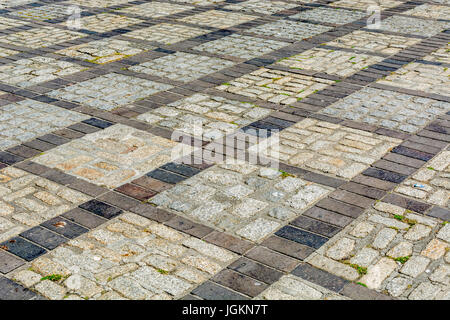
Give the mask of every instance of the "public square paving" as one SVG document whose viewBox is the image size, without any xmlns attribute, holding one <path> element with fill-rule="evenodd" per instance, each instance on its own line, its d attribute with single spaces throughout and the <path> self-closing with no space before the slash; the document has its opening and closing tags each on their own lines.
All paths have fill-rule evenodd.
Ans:
<svg viewBox="0 0 450 320">
<path fill-rule="evenodd" d="M 157 0 L 1 0 L 0 13 L 0 299 L 101 300 L 132 299 L 233 300 L 344 300 L 351 299 L 450 300 L 450 2 L 446 0 Z M 380 29 L 368 28 L 369 6 L 381 6 Z M 74 11 L 71 5 L 80 8 L 80 29 L 69 28 Z"/>
</svg>

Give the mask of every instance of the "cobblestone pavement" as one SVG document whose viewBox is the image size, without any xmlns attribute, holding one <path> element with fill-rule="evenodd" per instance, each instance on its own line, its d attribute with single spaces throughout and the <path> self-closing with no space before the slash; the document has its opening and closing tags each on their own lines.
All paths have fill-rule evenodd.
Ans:
<svg viewBox="0 0 450 320">
<path fill-rule="evenodd" d="M 450 4 L 445 0 L 300 0 L 54 0 L 2 0 L 0 10 L 0 299 L 105 300 L 168 300 L 172 299 L 281 300 L 450 300 L 450 53 Z M 381 9 L 379 29 L 369 25 L 377 15 L 376 9 Z"/>
</svg>

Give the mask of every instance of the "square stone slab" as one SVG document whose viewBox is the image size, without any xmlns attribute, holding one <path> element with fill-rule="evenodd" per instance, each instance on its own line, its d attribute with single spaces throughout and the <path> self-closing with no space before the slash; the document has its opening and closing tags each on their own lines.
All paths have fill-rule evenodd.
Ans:
<svg viewBox="0 0 450 320">
<path fill-rule="evenodd" d="M 356 30 L 351 33 L 326 43 L 327 45 L 351 49 L 361 50 L 389 55 L 398 53 L 398 52 L 417 43 L 422 40 L 415 38 L 409 38 L 397 35 L 391 35 L 360 30 Z"/>
<path fill-rule="evenodd" d="M 263 142 L 248 149 L 252 151 L 256 151 L 272 158 L 277 158 L 281 161 L 294 166 L 315 170 L 330 175 L 350 179 L 366 169 L 401 142 L 401 140 L 343 126 L 313 119 L 305 119 L 271 137 L 272 142 Z"/>
<path fill-rule="evenodd" d="M 423 60 L 443 63 L 450 64 L 450 53 L 449 55 L 450 49 L 450 44 L 446 43 L 448 44 L 446 46 L 435 51 L 424 57 Z"/>
<path fill-rule="evenodd" d="M 49 271 L 68 276 L 70 280 L 58 283 L 58 292 L 71 291 L 75 297 L 90 299 L 132 299 L 136 300 L 179 299 L 216 274 L 238 257 L 229 251 L 140 216 L 127 212 L 102 226 L 75 239 L 33 262 L 33 271 L 43 278 Z M 60 294 L 54 295 L 55 289 L 44 285 L 46 280 L 40 280 L 31 287 L 50 299 L 61 299 Z"/>
<path fill-rule="evenodd" d="M 56 19 L 62 18 L 70 14 L 66 5 L 52 4 L 54 5 L 49 5 L 39 6 L 27 9 L 14 11 L 10 14 L 26 19 L 40 21 Z"/>
<path fill-rule="evenodd" d="M 5 150 L 21 143 L 71 125 L 89 118 L 88 116 L 45 103 L 27 99 L 20 101 L 5 105 L 0 107 L 0 150 Z"/>
<path fill-rule="evenodd" d="M 444 114 L 450 110 L 450 103 L 389 91 L 372 88 L 363 88 L 363 89 L 350 95 L 339 101 L 320 111 L 320 113 L 339 118 L 381 126 L 391 129 L 401 130 L 410 133 L 414 133 L 427 125 L 439 116 Z"/>
<path fill-rule="evenodd" d="M 277 64 L 294 69 L 302 69 L 318 71 L 343 77 L 349 76 L 357 72 L 370 65 L 375 64 L 383 60 L 385 58 L 363 54 L 318 48 L 319 49 L 311 49 L 294 56 L 280 60 Z"/>
<path fill-rule="evenodd" d="M 167 210 L 173 211 L 180 215 L 185 215 L 189 218 L 214 228 L 222 230 L 257 243 L 261 241 L 331 192 L 331 188 L 290 176 L 286 177 L 276 169 L 262 167 L 241 161 L 228 161 L 214 166 L 178 184 L 173 188 L 157 195 L 148 201 Z"/>
<path fill-rule="evenodd" d="M 174 4 L 161 2 L 153 2 L 149 3 L 145 3 L 140 5 L 128 7 L 123 9 L 118 10 L 118 12 L 123 13 L 135 14 L 136 15 L 153 18 L 157 18 L 175 14 L 188 10 L 193 9 L 191 6 Z"/>
<path fill-rule="evenodd" d="M 137 177 L 170 161 L 172 154 L 172 150 L 178 143 L 120 124 L 116 124 L 104 130 L 92 133 L 46 152 L 34 159 L 35 162 L 57 169 L 100 186 L 105 186 L 109 188 L 115 188 Z"/>
<path fill-rule="evenodd" d="M 130 67 L 129 70 L 161 77 L 184 82 L 188 82 L 214 72 L 218 71 L 227 67 L 231 67 L 235 63 L 222 59 L 209 57 L 181 52 L 177 52 L 172 54 L 134 66 Z"/>
<path fill-rule="evenodd" d="M 8 18 L 3 16 L 0 22 L 0 30 L 1 30 L 18 27 L 25 25 L 27 22 L 19 20 Z M 1 9 L 1 4 L 0 7 Z"/>
<path fill-rule="evenodd" d="M 209 32 L 208 30 L 187 26 L 169 23 L 162 23 L 153 26 L 141 29 L 135 30 L 131 32 L 125 34 L 126 37 L 149 41 L 153 41 L 169 45 L 192 38 L 203 35 Z"/>
<path fill-rule="evenodd" d="M 353 9 L 357 9 L 366 11 L 368 7 L 373 6 L 377 6 L 381 7 L 381 9 L 385 10 L 391 8 L 401 5 L 404 2 L 393 0 L 385 0 L 381 1 L 371 0 L 341 0 L 330 4 L 331 6 L 338 7 L 343 7 Z"/>
<path fill-rule="evenodd" d="M 103 64 L 120 60 L 150 50 L 156 49 L 156 47 L 150 45 L 131 42 L 112 38 L 109 38 L 104 40 L 94 41 L 60 50 L 54 53 L 64 55 L 69 57 L 76 58 L 90 62 L 99 64 Z"/>
<path fill-rule="evenodd" d="M 258 17 L 245 14 L 233 12 L 229 12 L 214 10 L 204 12 L 177 20 L 184 22 L 200 25 L 212 27 L 221 29 L 231 27 L 240 24 L 248 22 L 257 18 Z"/>
<path fill-rule="evenodd" d="M 450 20 L 450 7 L 446 6 L 437 5 L 433 4 L 429 4 L 425 3 L 405 12 L 404 14 L 413 16 L 429 18 L 433 19 L 437 19 Z"/>
<path fill-rule="evenodd" d="M 110 73 L 102 76 L 85 81 L 57 90 L 49 92 L 47 95 L 54 98 L 75 102 L 98 109 L 109 111 L 119 107 L 133 102 L 161 91 L 170 89 L 173 86 L 143 79 L 114 73 Z"/>
<path fill-rule="evenodd" d="M 284 104 L 291 104 L 308 96 L 318 90 L 324 89 L 330 84 L 334 83 L 334 81 L 320 78 L 302 75 L 289 72 L 264 68 L 262 68 L 219 86 L 216 89 L 232 93 L 259 99 L 275 103 Z"/>
<path fill-rule="evenodd" d="M 56 60 L 52 58 L 39 56 L 28 59 L 24 59 L 13 62 L 12 63 L 0 66 L 0 81 L 7 84 L 25 88 L 31 86 L 56 79 L 63 76 L 69 75 L 86 70 L 88 69 L 86 68 L 70 62 Z"/>
<path fill-rule="evenodd" d="M 6 35 L 0 37 L 0 42 L 12 45 L 26 47 L 34 49 L 51 46 L 57 44 L 64 42 L 69 41 L 80 38 L 85 36 L 84 34 L 72 31 L 60 29 L 48 26 L 43 26 L 43 27 L 22 31 Z"/>
<path fill-rule="evenodd" d="M 332 27 L 324 26 L 320 25 L 287 20 L 280 20 L 278 21 L 262 25 L 246 30 L 249 32 L 254 34 L 274 37 L 288 39 L 292 40 L 297 41 L 308 38 L 327 31 L 332 29 Z"/>
<path fill-rule="evenodd" d="M 228 55 L 244 59 L 251 59 L 274 51 L 288 45 L 288 43 L 246 36 L 235 34 L 229 36 L 202 44 L 193 48 L 195 50 L 204 51 L 216 54 Z"/>
<path fill-rule="evenodd" d="M 137 117 L 138 120 L 186 133 L 192 136 L 201 134 L 203 140 L 212 140 L 234 132 L 240 128 L 269 115 L 272 110 L 259 107 L 255 104 L 231 100 L 216 96 L 212 96 L 204 94 L 195 94 L 192 96 L 178 101 L 152 110 Z"/>
<path fill-rule="evenodd" d="M 377 83 L 409 89 L 423 91 L 429 93 L 434 93 L 436 94 L 450 96 L 450 87 L 448 84 L 450 73 L 450 69 L 440 65 L 434 65 L 424 64 L 413 62 L 404 66 L 386 77 L 386 78 L 378 80 Z"/>
<path fill-rule="evenodd" d="M 120 29 L 128 27 L 128 26 L 144 22 L 144 20 L 137 19 L 115 14 L 105 13 L 100 14 L 86 17 L 80 19 L 81 28 L 100 33 L 110 31 L 116 29 Z"/>
<path fill-rule="evenodd" d="M 279 12 L 280 11 L 287 10 L 298 6 L 294 3 L 288 3 L 279 1 L 257 0 L 249 0 L 243 2 L 227 5 L 223 8 L 230 10 L 233 10 L 241 12 L 256 13 L 268 15 L 269 14 L 271 15 Z"/>
<path fill-rule="evenodd" d="M 0 240 L 4 241 L 14 236 L 31 227 L 33 227 L 49 219 L 59 215 L 69 210 L 90 199 L 90 197 L 79 192 L 68 188 L 51 181 L 12 167 L 7 167 L 0 170 Z"/>
</svg>

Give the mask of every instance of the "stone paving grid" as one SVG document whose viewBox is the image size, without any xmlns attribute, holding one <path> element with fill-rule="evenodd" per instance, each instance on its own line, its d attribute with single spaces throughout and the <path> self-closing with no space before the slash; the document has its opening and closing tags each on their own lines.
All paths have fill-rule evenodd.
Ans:
<svg viewBox="0 0 450 320">
<path fill-rule="evenodd" d="M 338 16 L 329 8 L 288 11 L 307 2 L 263 1 L 264 10 L 252 0 L 230 5 L 216 0 L 177 0 L 170 4 L 160 2 L 142 5 L 125 5 L 126 9 L 83 18 L 83 28 L 101 33 L 124 28 L 135 30 L 119 37 L 129 43 L 111 41 L 122 29 L 100 38 L 52 27 L 45 22 L 24 31 L 8 31 L 0 39 L 2 57 L 14 56 L 25 47 L 34 49 L 48 47 L 57 54 L 79 55 L 75 61 L 50 54 L 43 65 L 22 66 L 40 51 L 8 64 L 17 66 L 0 81 L 24 89 L 12 94 L 11 87 L 1 85 L 0 108 L 18 109 L 23 129 L 48 114 L 66 116 L 68 111 L 52 105 L 75 109 L 69 122 L 49 120 L 43 132 L 12 132 L 0 155 L 3 181 L 23 173 L 27 178 L 12 178 L 24 198 L 2 197 L 16 212 L 1 213 L 2 241 L 22 232 L 21 236 L 0 244 L 0 273 L 33 290 L 22 297 L 39 294 L 51 299 L 174 299 L 190 294 L 207 299 L 214 297 L 280 299 L 348 299 L 398 297 L 402 299 L 449 299 L 448 232 L 445 222 L 448 218 L 448 152 L 437 153 L 448 146 L 448 97 L 446 66 L 430 65 L 425 61 L 448 62 L 444 28 L 447 7 L 407 4 L 400 13 L 416 17 L 387 18 L 386 31 L 401 32 L 401 36 L 352 29 L 326 39 L 331 48 L 293 46 L 293 51 L 276 51 L 289 43 L 282 40 L 298 41 L 331 30 L 324 22 L 340 25 L 362 18 L 371 0 L 336 1 L 330 6 L 362 9 Z M 329 143 L 324 129 L 336 129 L 352 133 L 352 146 L 338 144 L 346 152 L 322 155 L 325 163 L 299 165 L 288 161 L 292 151 L 305 152 L 300 144 L 283 140 L 284 162 L 282 172 L 259 167 L 249 174 L 216 165 L 202 173 L 192 166 L 174 165 L 167 156 L 177 144 L 166 139 L 170 134 L 159 127 L 181 129 L 188 133 L 193 119 L 211 127 L 210 138 L 217 138 L 242 128 L 283 128 L 282 136 L 307 133 L 297 127 L 312 110 L 320 120 L 312 136 L 314 152 L 322 152 L 321 145 Z M 113 72 L 132 68 L 179 55 L 193 57 L 180 45 L 172 52 L 156 48 L 155 42 L 168 45 L 186 40 L 198 58 L 225 64 L 217 67 L 208 64 L 187 66 L 195 76 L 189 77 L 184 60 L 167 74 L 149 71 L 150 79 L 163 77 L 162 83 L 137 77 Z M 381 95 L 393 97 L 403 111 L 387 114 L 376 108 L 370 123 L 327 112 L 334 102 L 348 101 L 367 90 L 374 96 L 371 107 L 375 109 Z M 368 264 L 363 260 L 374 253 L 364 249 L 350 261 L 340 259 L 341 249 L 352 248 L 347 226 L 354 218 L 382 229 L 380 237 L 370 233 L 362 242 L 373 243 L 397 231 L 397 237 Z M 213 201 L 225 206 L 227 220 L 207 220 L 189 199 L 178 198 L 186 191 L 196 193 L 194 181 L 201 181 L 216 190 Z M 168 8 L 162 15 L 179 13 L 204 4 L 217 8 L 202 13 L 188 12 L 187 17 L 150 26 L 139 25 L 145 16 L 157 18 L 151 7 Z M 339 70 L 298 60 L 307 53 L 328 52 L 333 59 L 367 59 L 366 63 L 344 63 Z M 96 9 L 125 4 L 125 0 L 72 0 L 71 2 Z M 394 67 L 379 56 L 403 52 L 418 62 Z M 215 28 L 232 28 L 245 22 L 246 34 L 200 37 Z M 335 97 L 336 89 L 363 83 L 369 73 L 378 89 L 363 89 L 353 94 L 343 90 Z M 415 36 L 417 24 L 439 44 L 407 50 L 421 39 Z M 220 187 L 206 179 L 227 179 L 217 172 L 234 173 L 239 185 Z M 405 101 L 414 101 L 415 108 L 428 107 L 423 118 L 413 119 Z M 176 200 L 158 208 L 139 202 L 146 199 L 164 199 L 166 195 Z M 33 13 L 37 19 L 56 18 L 34 6 L 14 11 Z M 5 29 L 33 22 L 25 17 L 3 20 Z M 51 214 L 33 222 L 20 206 Z M 278 45 L 267 50 L 255 49 L 250 38 Z M 236 65 L 236 59 L 206 57 L 209 53 L 253 60 L 247 64 Z M 71 171 L 80 153 L 95 160 Z M 277 180 L 290 191 L 271 186 L 266 193 L 260 182 Z M 93 200 L 70 209 L 104 192 L 100 199 L 139 216 Z M 245 39 L 247 48 L 236 50 L 229 39 Z M 289 18 L 275 15 L 261 23 L 258 17 L 287 10 Z M 208 84 L 212 93 L 195 95 L 191 90 L 200 91 L 198 85 Z M 107 271 L 99 281 L 91 271 L 100 266 Z M 387 188 L 395 190 L 382 201 L 373 203 Z M 375 150 L 367 145 L 379 138 L 385 142 Z M 383 1 L 384 9 L 403 4 L 398 1 Z M 62 203 L 65 209 L 48 210 L 43 207 Z M 348 281 L 356 273 L 359 281 L 372 289 Z M 186 83 L 181 88 L 171 86 L 169 79 Z M 280 61 L 266 69 L 253 66 L 274 62 Z M 149 214 L 155 221 L 167 221 L 162 224 L 141 217 Z M 176 112 L 182 112 L 184 121 L 178 121 Z M 39 191 L 32 194 L 28 181 Z M 295 22 L 296 18 L 320 24 Z M 61 274 L 61 279 L 41 278 Z M 126 172 L 131 161 L 134 173 Z M 37 105 L 41 111 L 28 114 Z M 391 215 L 391 220 L 373 214 Z M 103 224 L 118 213 L 122 216 Z M 350 168 L 334 169 L 343 163 Z M 289 190 L 290 183 L 301 189 Z M 31 171 L 26 174 L 14 166 Z M 247 212 L 251 217 L 235 216 Z M 367 158 L 354 155 L 366 152 Z M 32 98 L 24 101 L 20 94 Z M 389 84 L 388 90 L 378 84 Z M 436 218 L 423 218 L 424 213 Z M 222 51 L 210 51 L 222 46 Z M 12 4 L 2 2 L 3 8 Z"/>
</svg>

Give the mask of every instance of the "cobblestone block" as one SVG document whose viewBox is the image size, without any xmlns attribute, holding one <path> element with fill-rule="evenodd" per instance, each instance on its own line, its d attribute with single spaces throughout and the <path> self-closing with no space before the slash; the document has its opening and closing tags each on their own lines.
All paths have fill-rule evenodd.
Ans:
<svg viewBox="0 0 450 320">
<path fill-rule="evenodd" d="M 110 73 L 90 80 L 85 81 L 57 90 L 49 92 L 48 95 L 51 97 L 79 103 L 85 105 L 95 108 L 109 111 L 156 93 L 165 90 L 172 88 L 172 86 L 156 82 L 135 77 L 127 76 L 114 73 Z"/>
<path fill-rule="evenodd" d="M 363 54 L 358 54 L 341 51 L 338 51 L 318 48 L 305 51 L 300 54 L 284 59 L 277 63 L 278 64 L 294 69 L 302 69 L 318 71 L 345 77 L 353 74 L 370 65 L 374 64 L 383 60 L 382 57 L 371 56 Z"/>
<path fill-rule="evenodd" d="M 230 61 L 187 53 L 177 52 L 177 53 L 169 55 L 147 62 L 129 68 L 131 71 L 143 73 L 179 81 L 186 82 L 194 80 L 203 76 L 220 70 L 224 68 L 232 66 L 234 63 Z"/>
<path fill-rule="evenodd" d="M 35 162 L 57 169 L 98 185 L 110 188 L 115 188 L 169 161 L 171 154 L 171 149 L 178 144 L 174 142 L 121 124 L 116 124 L 102 131 L 90 134 L 49 151 L 34 159 Z"/>
<path fill-rule="evenodd" d="M 365 88 L 352 94 L 322 110 L 323 114 L 344 119 L 366 123 L 370 125 L 379 125 L 391 129 L 396 129 L 410 133 L 414 133 L 425 126 L 450 109 L 450 104 L 445 102 L 388 91 L 371 88 Z"/>
<path fill-rule="evenodd" d="M 299 41 L 303 39 L 311 37 L 330 30 L 332 28 L 330 27 L 320 25 L 286 20 L 279 20 L 279 21 L 266 24 L 249 29 L 248 32 L 250 32 L 259 35 L 269 36 L 287 39 L 292 40 Z"/>
<path fill-rule="evenodd" d="M 220 11 L 216 10 L 212 10 L 183 18 L 177 20 L 180 20 L 178 21 L 194 24 L 205 26 L 213 27 L 221 29 L 231 27 L 235 25 L 244 23 L 248 22 L 257 18 L 257 17 L 241 13 Z"/>
<path fill-rule="evenodd" d="M 172 44 L 189 39 L 190 38 L 200 36 L 205 34 L 209 31 L 203 29 L 187 26 L 179 25 L 171 23 L 162 23 L 149 27 L 135 30 L 126 34 L 126 37 L 134 38 L 142 40 L 150 41 L 154 41 L 168 45 Z"/>
<path fill-rule="evenodd" d="M 297 74 L 289 72 L 262 68 L 260 69 L 217 87 L 217 89 L 228 92 L 241 95 L 281 104 L 291 104 L 296 102 L 319 90 L 326 88 L 328 85 L 333 83 L 333 81 L 325 79 Z"/>
</svg>

